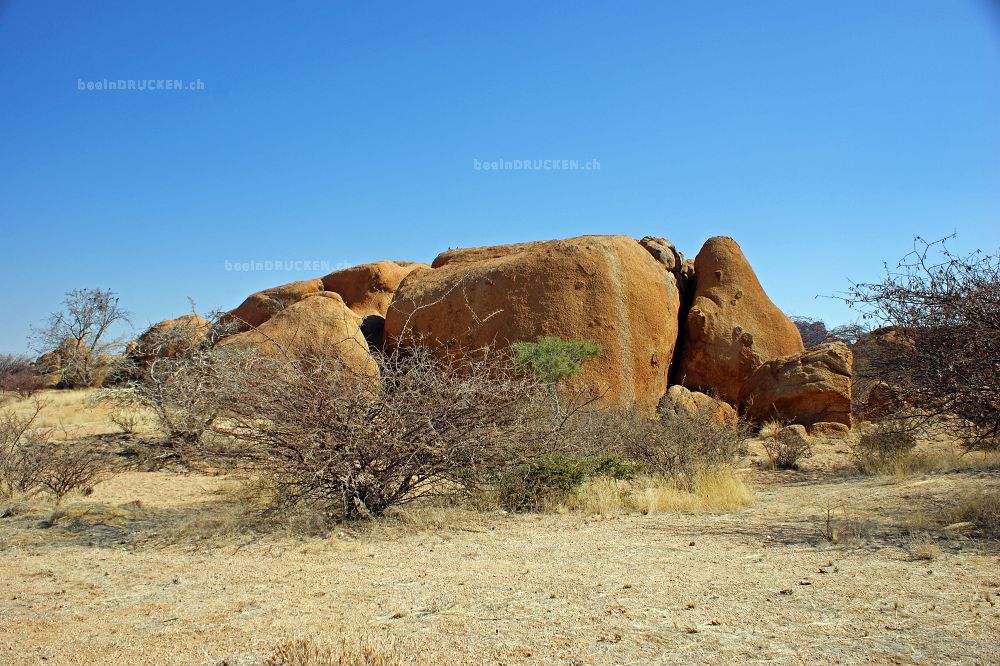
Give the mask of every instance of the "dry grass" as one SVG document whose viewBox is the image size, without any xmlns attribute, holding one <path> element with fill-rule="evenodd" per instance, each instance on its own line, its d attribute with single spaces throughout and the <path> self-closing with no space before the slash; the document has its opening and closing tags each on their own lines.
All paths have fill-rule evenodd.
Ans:
<svg viewBox="0 0 1000 666">
<path fill-rule="evenodd" d="M 873 462 L 872 466 L 864 468 L 863 472 L 876 476 L 890 477 L 899 481 L 930 474 L 940 474 L 964 470 L 981 470 L 1000 469 L 1000 453 L 982 452 L 963 452 L 954 447 L 918 449 L 904 455 L 887 457 Z"/>
<path fill-rule="evenodd" d="M 754 500 L 754 492 L 735 471 L 727 467 L 719 467 L 697 473 L 690 488 L 684 488 L 676 480 L 658 476 L 641 476 L 631 480 L 619 480 L 603 477 L 588 480 L 557 508 L 562 511 L 573 511 L 602 516 L 636 512 L 644 515 L 664 513 L 722 513 L 733 512 L 751 505 Z"/>
<path fill-rule="evenodd" d="M 120 432 L 124 429 L 114 423 L 121 416 L 107 402 L 96 400 L 101 389 L 88 388 L 68 390 L 47 389 L 39 392 L 31 398 L 16 397 L 4 403 L 3 408 L 9 409 L 19 416 L 31 414 L 37 401 L 43 408 L 34 427 L 42 429 L 55 429 L 55 435 L 67 438 Z M 128 415 L 130 420 L 134 419 L 132 426 L 135 432 L 145 432 L 150 433 L 155 431 L 155 420 L 145 413 L 138 412 Z"/>
<path fill-rule="evenodd" d="M 260 662 L 260 666 L 414 666 L 436 663 L 429 658 L 418 658 L 404 654 L 396 640 L 391 637 L 383 637 L 368 633 L 358 635 L 354 634 L 342 635 L 336 643 L 331 644 L 309 639 L 297 639 L 277 647 L 271 655 Z M 218 666 L 235 666 L 236 662 L 224 661 Z"/>
<path fill-rule="evenodd" d="M 966 526 L 977 531 L 987 538 L 1000 539 L 1000 491 L 986 491 L 968 492 L 959 496 L 951 505 L 939 513 L 936 517 L 939 523 L 944 524 L 945 528 L 960 528 Z"/>
<path fill-rule="evenodd" d="M 776 419 L 772 419 L 763 423 L 760 428 L 757 436 L 762 439 L 773 438 L 785 425 L 780 421 Z"/>
</svg>

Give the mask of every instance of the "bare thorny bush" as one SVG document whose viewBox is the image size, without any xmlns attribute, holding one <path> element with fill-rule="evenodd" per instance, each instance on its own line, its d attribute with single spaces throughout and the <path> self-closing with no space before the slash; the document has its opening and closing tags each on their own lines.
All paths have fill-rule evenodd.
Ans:
<svg viewBox="0 0 1000 666">
<path fill-rule="evenodd" d="M 82 443 L 56 440 L 52 436 L 52 430 L 35 427 L 43 406 L 36 403 L 28 414 L 21 416 L 9 410 L 0 413 L 0 497 L 29 496 L 45 491 L 51 492 L 58 504 L 71 492 L 78 490 L 87 491 L 97 483 L 109 468 L 104 456 Z"/>
<path fill-rule="evenodd" d="M 6 394 L 15 394 L 24 398 L 30 397 L 45 386 L 45 379 L 27 356 L 8 354 L 0 354 L 0 401 L 4 398 Z"/>
<path fill-rule="evenodd" d="M 914 250 L 880 282 L 855 284 L 845 299 L 853 307 L 860 309 L 868 323 L 886 328 L 871 336 L 859 371 L 863 378 L 888 382 L 907 408 L 898 416 L 913 428 L 943 425 L 958 435 L 969 449 L 995 449 L 1000 443 L 1000 255 L 979 252 L 959 257 L 948 251 L 945 240 L 929 243 L 917 237 Z"/>
<path fill-rule="evenodd" d="M 493 484 L 499 471 L 546 450 L 552 441 L 548 418 L 542 418 L 544 393 L 536 381 L 514 371 L 509 355 L 490 351 L 472 357 L 431 352 L 423 347 L 392 355 L 375 354 L 377 374 L 346 367 L 337 354 L 290 361 L 258 357 L 227 365 L 213 376 L 210 400 L 225 410 L 225 417 L 216 421 L 212 429 L 228 443 L 213 452 L 269 476 L 281 505 L 310 505 L 340 520 L 383 513 L 389 507 L 432 495 L 466 495 Z"/>
</svg>

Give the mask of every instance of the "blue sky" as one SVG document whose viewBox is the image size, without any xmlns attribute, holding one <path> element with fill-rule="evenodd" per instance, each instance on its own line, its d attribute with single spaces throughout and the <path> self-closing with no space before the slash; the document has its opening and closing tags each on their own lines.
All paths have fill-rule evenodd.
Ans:
<svg viewBox="0 0 1000 666">
<path fill-rule="evenodd" d="M 22 351 L 29 331 L 73 287 L 111 287 L 134 314 L 136 328 L 189 311 L 188 296 L 203 310 L 233 307 L 254 290 L 323 274 L 313 271 L 227 272 L 226 263 L 252 260 L 319 261 L 335 266 L 388 258 L 428 261 L 447 248 L 603 233 L 667 236 L 691 257 L 712 234 L 738 239 L 770 296 L 785 311 L 843 323 L 854 318 L 841 302 L 814 297 L 841 291 L 854 279 L 877 278 L 882 261 L 899 259 L 916 233 L 936 238 L 957 231 L 957 249 L 1000 247 L 1000 14 L 995 3 L 974 0 L 597 2 L 180 2 L 0 0 L 0 218 L 5 250 L 0 267 L 0 351 Z M 475 160 L 599 160 L 599 171 L 484 171 L 473 168 Z M 88 91 L 78 85 L 108 79 L 201 80 L 204 90 Z"/>
</svg>

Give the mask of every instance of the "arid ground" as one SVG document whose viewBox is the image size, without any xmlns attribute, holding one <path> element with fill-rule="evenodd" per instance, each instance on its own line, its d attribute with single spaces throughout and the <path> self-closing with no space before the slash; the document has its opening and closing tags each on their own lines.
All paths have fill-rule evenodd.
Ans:
<svg viewBox="0 0 1000 666">
<path fill-rule="evenodd" d="M 232 477 L 170 471 L 125 471 L 102 481 L 89 496 L 73 496 L 57 507 L 39 497 L 0 505 L 0 664 L 256 664 L 288 640 L 303 638 L 322 644 L 367 645 L 373 654 L 393 654 L 406 663 L 651 663 L 931 664 L 1000 663 L 1000 546 L 956 515 L 955 503 L 985 490 L 1000 491 L 1000 467 L 986 458 L 949 456 L 929 446 L 924 465 L 889 476 L 861 476 L 850 472 L 846 440 L 821 441 L 802 471 L 769 471 L 754 447 L 739 471 L 755 491 L 753 505 L 732 513 L 589 514 L 578 509 L 523 516 L 439 506 L 413 507 L 385 520 L 324 531 L 301 516 L 287 521 L 249 517 L 242 505 L 246 490 Z M 48 414 L 77 433 L 115 430 L 78 399 L 60 397 Z"/>
</svg>

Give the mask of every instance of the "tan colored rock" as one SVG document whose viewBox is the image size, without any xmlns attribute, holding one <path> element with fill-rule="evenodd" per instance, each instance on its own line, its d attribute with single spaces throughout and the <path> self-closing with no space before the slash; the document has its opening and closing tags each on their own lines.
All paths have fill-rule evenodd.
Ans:
<svg viewBox="0 0 1000 666">
<path fill-rule="evenodd" d="M 220 325 L 226 327 L 232 327 L 237 331 L 243 331 L 259 326 L 267 321 L 278 312 L 310 295 L 323 291 L 323 283 L 321 279 L 312 279 L 290 283 L 255 293 L 245 299 L 241 305 L 224 315 L 220 320 Z"/>
<path fill-rule="evenodd" d="M 810 436 L 823 437 L 830 439 L 843 439 L 849 437 L 851 430 L 849 426 L 842 423 L 832 422 L 818 422 L 809 427 Z"/>
<path fill-rule="evenodd" d="M 401 282 L 409 273 L 419 269 L 430 269 L 428 265 L 420 263 L 397 261 L 382 261 L 356 266 L 331 273 L 322 278 L 323 289 L 340 294 L 345 304 L 356 313 L 362 316 L 377 315 L 384 318 L 393 294 Z"/>
<path fill-rule="evenodd" d="M 431 344 L 471 350 L 492 344 L 504 345 L 549 336 L 590 341 L 602 346 L 602 355 L 587 362 L 575 381 L 603 394 L 612 405 L 624 406 L 635 405 L 651 413 L 667 389 L 668 376 L 678 332 L 679 297 L 675 278 L 633 239 L 622 236 L 585 236 L 571 239 L 448 251 L 433 260 L 434 270 L 411 273 L 397 289 L 385 321 L 385 343 L 390 349 L 422 339 Z"/>
<path fill-rule="evenodd" d="M 126 351 L 126 356 L 141 364 L 147 364 L 156 358 L 172 358 L 195 347 L 205 339 L 211 327 L 210 322 L 196 314 L 190 314 L 156 323 L 129 345 Z"/>
<path fill-rule="evenodd" d="M 286 307 L 262 324 L 254 329 L 228 337 L 220 342 L 220 346 L 255 347 L 263 354 L 279 359 L 298 360 L 335 355 L 342 359 L 346 367 L 364 376 L 378 376 L 378 370 L 359 327 L 361 318 L 346 306 L 340 296 L 332 292 L 320 292 L 308 296 Z"/>
<path fill-rule="evenodd" d="M 851 425 L 851 377 L 853 357 L 849 348 L 843 341 L 818 345 L 799 353 L 774 359 L 761 365 L 745 383 L 741 392 L 740 400 L 749 419 L 760 422 L 773 418 L 805 425 L 826 421 Z"/>
<path fill-rule="evenodd" d="M 811 441 L 805 427 L 799 424 L 791 424 L 780 429 L 774 436 L 778 440 L 784 443 L 787 450 L 795 450 L 808 452 L 811 448 Z"/>
<path fill-rule="evenodd" d="M 695 261 L 696 282 L 693 303 L 688 313 L 684 327 L 685 335 L 677 377 L 680 383 L 694 390 L 712 392 L 730 403 L 738 402 L 743 384 L 761 364 L 772 359 L 802 351 L 804 347 L 797 328 L 768 298 L 737 243 L 729 237 L 713 237 L 704 244 Z"/>
<path fill-rule="evenodd" d="M 864 419 L 876 421 L 902 411 L 904 404 L 897 389 L 883 381 L 877 381 L 872 384 L 865 399 L 862 416 Z"/>
<path fill-rule="evenodd" d="M 705 419 L 716 424 L 735 426 L 738 421 L 738 415 L 736 411 L 731 405 L 700 392 L 692 391 L 679 385 L 675 385 L 670 387 L 660 404 L 660 410 L 693 419 Z"/>
</svg>

